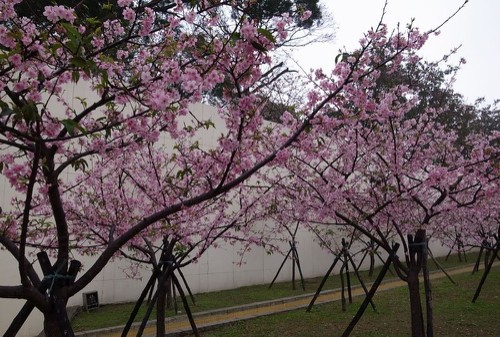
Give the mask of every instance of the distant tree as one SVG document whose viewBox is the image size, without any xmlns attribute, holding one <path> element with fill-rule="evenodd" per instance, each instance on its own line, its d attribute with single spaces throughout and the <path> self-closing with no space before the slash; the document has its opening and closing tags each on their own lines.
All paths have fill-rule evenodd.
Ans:
<svg viewBox="0 0 500 337">
<path fill-rule="evenodd" d="M 447 65 L 444 69 L 439 62 L 427 62 L 422 60 L 417 63 L 409 64 L 397 71 L 382 67 L 376 90 L 382 92 L 395 85 L 406 85 L 415 93 L 416 105 L 408 112 L 408 119 L 422 114 L 426 109 L 434 109 L 440 111 L 438 122 L 444 125 L 450 130 L 454 130 L 457 134 L 457 144 L 464 146 L 468 135 L 477 132 L 487 132 L 500 131 L 500 115 L 495 103 L 491 105 L 485 105 L 483 99 L 478 99 L 473 103 L 466 102 L 462 94 L 455 91 L 450 81 L 460 69 L 460 65 L 465 61 L 461 59 L 458 66 Z"/>
<path fill-rule="evenodd" d="M 259 22 L 267 22 L 275 17 L 283 15 L 285 13 L 292 17 L 296 25 L 303 28 L 311 28 L 315 23 L 317 24 L 322 18 L 322 12 L 321 7 L 319 4 L 319 0 L 264 0 L 262 1 L 257 1 L 251 6 L 245 9 L 244 14 L 249 16 L 250 18 Z M 307 11 L 311 11 L 311 15 L 305 20 L 301 20 L 301 16 Z M 243 1 L 236 1 L 240 3 Z"/>
</svg>

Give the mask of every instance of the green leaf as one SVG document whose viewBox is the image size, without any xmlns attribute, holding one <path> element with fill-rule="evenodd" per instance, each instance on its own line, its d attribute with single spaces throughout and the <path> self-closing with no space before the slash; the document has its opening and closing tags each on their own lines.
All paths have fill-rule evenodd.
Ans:
<svg viewBox="0 0 500 337">
<path fill-rule="evenodd" d="M 4 101 L 0 101 L 0 110 L 1 108 L 0 116 L 8 116 L 13 114 L 14 112 L 10 106 L 6 103 Z"/>
<path fill-rule="evenodd" d="M 71 163 L 71 165 L 74 169 L 75 171 L 80 170 L 85 171 L 88 166 L 89 166 L 86 160 L 84 159 L 78 159 Z"/>
<path fill-rule="evenodd" d="M 193 150 L 199 149 L 199 141 L 195 141 L 194 143 L 190 145 L 189 149 L 191 150 L 189 151 L 195 151 Z"/>
<path fill-rule="evenodd" d="M 78 82 L 80 78 L 80 74 L 79 71 L 73 71 L 72 74 L 72 80 L 75 84 L 76 83 Z"/>
<path fill-rule="evenodd" d="M 18 40 L 22 38 L 23 36 L 23 34 L 21 30 L 20 29 L 16 29 L 12 30 L 9 30 L 6 35 L 16 40 Z"/>
<path fill-rule="evenodd" d="M 230 38 L 233 42 L 234 41 L 241 39 L 241 34 L 239 32 L 235 32 L 231 34 Z"/>
<path fill-rule="evenodd" d="M 61 122 L 69 134 L 74 135 L 75 133 L 75 129 L 80 131 L 80 132 L 84 133 L 87 131 L 75 121 L 71 119 L 64 119 L 66 120 L 62 120 Z"/>
<path fill-rule="evenodd" d="M 177 172 L 176 177 L 177 179 L 182 180 L 185 176 L 187 174 L 192 174 L 192 170 L 190 168 L 186 168 Z"/>
<path fill-rule="evenodd" d="M 70 59 L 70 63 L 77 68 L 79 68 L 83 70 L 87 76 L 91 76 L 93 72 L 97 69 L 96 63 L 92 60 L 88 60 L 79 56 L 77 56 Z M 108 75 L 107 74 L 104 70 L 102 73 L 106 73 L 106 77 Z"/>
<path fill-rule="evenodd" d="M 65 29 L 70 39 L 81 39 L 81 35 L 78 31 L 75 26 L 74 27 L 71 23 L 65 22 L 60 22 L 61 26 Z"/>
<path fill-rule="evenodd" d="M 76 67 L 82 68 L 86 68 L 87 66 L 87 62 L 84 58 L 77 56 L 75 57 L 70 59 L 70 63 Z"/>
<path fill-rule="evenodd" d="M 264 53 L 268 51 L 268 50 L 259 43 L 258 43 L 254 41 L 253 43 L 252 41 L 252 46 L 257 50 Z"/>
<path fill-rule="evenodd" d="M 90 18 L 86 18 L 86 22 L 90 25 L 95 25 L 93 26 L 100 25 L 101 23 L 97 18 L 93 17 L 88 17 Z"/>
<path fill-rule="evenodd" d="M 66 45 L 71 52 L 76 55 L 80 49 L 82 39 L 81 35 L 75 27 L 71 24 L 66 22 L 62 22 L 61 25 L 66 31 L 69 40 L 66 44 Z"/>
<path fill-rule="evenodd" d="M 39 116 L 38 114 L 38 110 L 35 103 L 31 101 L 28 102 L 28 103 L 24 105 L 21 109 L 21 113 L 26 123 L 34 122 L 34 121 L 38 120 Z"/>
<path fill-rule="evenodd" d="M 335 64 L 337 64 L 339 60 L 339 58 L 343 55 L 341 53 L 339 54 L 335 57 Z"/>
<path fill-rule="evenodd" d="M 58 52 L 57 54 L 58 49 L 62 47 L 62 45 L 58 43 L 56 43 L 50 46 L 51 54 L 54 56 L 58 54 Z"/>
<path fill-rule="evenodd" d="M 101 72 L 100 70 L 101 80 L 101 85 L 105 87 L 108 85 L 109 80 L 109 76 L 107 71 L 106 70 L 102 70 Z"/>
<path fill-rule="evenodd" d="M 208 119 L 210 120 L 206 120 L 204 123 L 204 127 L 208 130 L 211 127 L 215 128 L 215 124 L 211 121 L 213 120 Z"/>
<path fill-rule="evenodd" d="M 335 64 L 336 64 L 340 61 L 346 62 L 348 57 L 350 56 L 349 53 L 343 52 L 339 53 L 335 58 Z"/>
<path fill-rule="evenodd" d="M 87 99 L 84 97 L 82 97 L 76 96 L 75 99 L 79 100 L 82 105 L 84 109 L 86 109 L 88 105 L 87 103 Z M 96 120 L 105 119 L 105 117 L 104 117 L 102 117 Z"/>
<path fill-rule="evenodd" d="M 266 29 L 262 28 L 258 28 L 257 30 L 259 34 L 267 38 L 270 42 L 275 43 L 276 41 L 274 37 L 270 31 Z"/>
</svg>

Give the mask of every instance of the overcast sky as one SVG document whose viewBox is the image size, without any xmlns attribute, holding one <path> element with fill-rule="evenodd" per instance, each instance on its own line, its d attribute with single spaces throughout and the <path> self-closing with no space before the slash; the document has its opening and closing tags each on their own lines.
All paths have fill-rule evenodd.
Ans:
<svg viewBox="0 0 500 337">
<path fill-rule="evenodd" d="M 470 0 L 465 6 L 454 18 L 441 28 L 440 36 L 432 36 L 422 50 L 421 55 L 429 61 L 437 60 L 454 48 L 462 45 L 455 60 L 462 56 L 467 62 L 459 72 L 455 86 L 456 90 L 464 95 L 470 103 L 478 97 L 485 97 L 489 103 L 500 96 L 500 0 Z M 298 62 L 306 69 L 322 67 L 330 70 L 339 49 L 344 46 L 349 50 L 353 50 L 363 33 L 371 27 L 377 26 L 385 0 L 322 0 L 332 14 L 336 25 L 336 38 L 332 43 L 310 46 L 299 51 L 295 54 Z M 385 21 L 390 29 L 395 27 L 399 21 L 403 27 L 414 17 L 414 25 L 425 31 L 437 27 L 452 14 L 463 4 L 464 0 L 390 0 L 386 12 Z"/>
</svg>

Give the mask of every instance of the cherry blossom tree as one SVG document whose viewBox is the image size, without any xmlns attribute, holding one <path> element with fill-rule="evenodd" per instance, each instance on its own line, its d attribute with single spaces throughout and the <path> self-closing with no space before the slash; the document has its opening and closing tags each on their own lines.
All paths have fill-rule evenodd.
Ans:
<svg viewBox="0 0 500 337">
<path fill-rule="evenodd" d="M 404 248 L 404 259 L 393 258 L 393 263 L 400 278 L 408 283 L 412 316 L 412 336 L 425 336 L 424 320 L 420 301 L 419 278 L 421 270 L 426 268 L 426 252 L 427 240 L 431 237 L 439 238 L 441 234 L 457 228 L 457 224 L 449 220 L 458 213 L 466 219 L 472 217 L 471 210 L 481 208 L 482 201 L 488 205 L 491 186 L 498 183 L 498 173 L 490 169 L 491 163 L 498 159 L 499 154 L 486 144 L 475 144 L 489 153 L 479 157 L 464 158 L 454 144 L 456 138 L 444 131 L 444 127 L 432 121 L 432 114 L 426 114 L 418 121 L 405 119 L 395 114 L 384 120 L 367 120 L 359 126 L 366 130 L 357 130 L 353 127 L 344 131 L 361 136 L 341 139 L 328 136 L 329 148 L 321 142 L 315 144 L 313 157 L 318 159 L 313 161 L 304 159 L 313 154 L 310 147 L 302 155 L 292 154 L 296 157 L 296 165 L 288 163 L 291 171 L 309 195 L 294 206 L 301 215 L 300 221 L 323 224 L 316 231 L 323 229 L 323 236 L 330 230 L 324 225 L 337 226 L 351 226 L 381 247 L 389 254 L 393 254 L 391 241 L 393 236 L 399 236 Z M 432 329 L 432 313 L 429 302 L 427 308 L 428 329 Z M 393 100 L 390 105 L 394 108 L 400 104 Z M 336 129 L 336 136 L 343 134 Z M 427 278 L 425 285 L 430 290 Z"/>
<path fill-rule="evenodd" d="M 427 239 L 449 230 L 454 224 L 450 222 L 450 217 L 460 210 L 465 217 L 468 211 L 482 207 L 480 201 L 487 203 L 498 181 L 498 151 L 494 145 L 498 135 L 470 135 L 466 142 L 457 142 L 458 135 L 440 122 L 447 107 L 424 109 L 418 114 L 411 114 L 412 110 L 419 102 L 417 93 L 412 91 L 408 85 L 400 83 L 381 92 L 375 81 L 344 91 L 330 102 L 329 113 L 316 117 L 314 129 L 301 135 L 301 140 L 285 151 L 289 159 L 284 165 L 283 176 L 289 177 L 290 183 L 281 184 L 289 193 L 296 193 L 288 201 L 297 201 L 293 207 L 296 213 L 302 214 L 301 221 L 305 222 L 338 225 L 349 225 L 375 242 L 389 254 L 400 278 L 408 284 L 412 317 L 412 336 L 426 336 L 420 293 L 419 274 L 423 268 L 425 276 Z M 395 235 L 399 237 L 404 249 L 404 259 L 399 259 L 394 254 L 390 238 Z M 427 302 L 427 334 L 432 334 L 432 309 L 429 296 Z M 291 126 L 300 121 L 285 114 L 284 122 Z M 327 75 L 316 72 L 317 83 L 327 80 Z M 430 283 L 426 278 L 424 284 L 429 295 Z M 355 56 L 346 55 L 347 61 Z"/>
<path fill-rule="evenodd" d="M 107 264 L 127 247 L 141 247 L 145 236 L 151 243 L 167 236 L 191 250 L 200 247 L 200 253 L 218 238 L 257 240 L 249 226 L 240 226 L 239 214 L 253 208 L 256 197 L 246 193 L 243 184 L 262 168 L 276 169 L 290 158 L 289 148 L 298 144 L 308 154 L 305 159 L 331 166 L 312 147 L 329 140 L 323 133 L 334 134 L 339 130 L 354 138 L 356 127 L 350 132 L 348 126 L 367 122 L 367 112 L 373 113 L 372 119 L 390 119 L 391 97 L 376 103 L 369 100 L 369 92 L 381 66 L 397 68 L 401 64 L 415 59 L 415 52 L 429 36 L 410 26 L 407 31 L 389 33 L 385 25 L 380 24 L 362 39 L 359 52 L 339 61 L 329 78 L 320 71 L 314 73 L 318 86 L 310 91 L 304 104 L 296 109 L 303 114 L 298 121 L 285 114 L 283 124 L 272 126 L 264 123 L 258 93 L 267 83 L 280 80 L 270 53 L 287 38 L 287 26 L 296 22 L 288 14 L 273 18 L 275 30 L 264 29 L 245 16 L 221 30 L 220 19 L 230 2 L 205 0 L 193 8 L 178 0 L 167 5 L 158 1 L 117 1 L 118 9 L 105 18 L 79 17 L 74 9 L 61 5 L 44 7 L 45 26 L 16 12 L 17 0 L 2 0 L 0 4 L 0 81 L 2 88 L 0 104 L 0 170 L 15 192 L 9 204 L 3 205 L 0 217 L 0 243 L 18 265 L 20 284 L 0 286 L 0 297 L 21 299 L 27 302 L 5 334 L 14 336 L 34 307 L 43 312 L 45 334 L 51 336 L 73 336 L 65 308 L 68 299 L 88 285 Z M 219 84 L 223 86 L 221 99 L 214 114 L 197 114 L 191 107 L 207 98 Z M 71 257 L 76 252 L 95 255 L 95 261 L 79 276 L 80 263 Z M 359 109 L 342 117 L 327 115 L 339 106 L 344 114 L 353 103 Z M 209 132 L 214 143 L 204 145 L 199 140 Z M 220 222 L 230 213 L 229 204 L 236 205 L 230 221 Z M 37 258 L 44 275 L 39 275 L 33 265 Z M 345 158 L 346 169 L 359 159 Z M 303 11 L 300 19 L 307 20 L 311 12 Z M 303 189 L 308 198 L 318 193 Z M 240 6 L 251 6 L 252 1 L 238 2 Z M 347 181 L 345 176 L 334 184 Z M 349 179 L 359 179 L 354 173 Z M 314 206 L 311 200 L 303 204 Z"/>
<path fill-rule="evenodd" d="M 451 247 L 456 244 L 456 240 L 455 233 L 459 233 L 461 242 L 464 248 L 479 248 L 479 253 L 472 272 L 477 272 L 484 253 L 484 271 L 483 276 L 473 297 L 473 303 L 477 300 L 482 287 L 486 280 L 494 261 L 500 258 L 498 254 L 500 247 L 500 225 L 498 189 L 498 169 L 496 175 L 489 175 L 490 179 L 485 181 L 489 183 L 485 189 L 485 196 L 473 207 L 458 210 L 449 216 L 448 224 L 448 228 L 438 233 L 440 240 Z M 485 172 L 494 172 L 498 162 L 492 164 Z"/>
</svg>

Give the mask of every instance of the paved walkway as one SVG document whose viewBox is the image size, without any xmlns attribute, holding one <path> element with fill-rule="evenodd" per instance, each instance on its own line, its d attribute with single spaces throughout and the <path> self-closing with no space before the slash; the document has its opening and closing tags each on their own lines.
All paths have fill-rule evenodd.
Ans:
<svg viewBox="0 0 500 337">
<path fill-rule="evenodd" d="M 276 300 L 255 303 L 234 307 L 220 309 L 193 314 L 197 326 L 200 331 L 207 330 L 222 325 L 238 321 L 297 309 L 306 308 L 309 304 L 314 294 L 305 294 L 300 296 L 284 298 Z M 191 331 L 191 327 L 187 318 L 184 314 L 179 316 L 168 318 L 166 325 L 167 336 L 178 336 L 186 332 Z M 117 337 L 121 335 L 122 327 L 112 327 L 108 328 L 77 333 L 75 335 L 79 337 Z M 314 304 L 318 304 L 341 300 L 341 293 L 339 288 L 334 290 L 323 291 Z M 398 279 L 392 279 L 384 282 L 380 285 L 377 291 L 382 291 L 404 286 L 404 282 Z M 455 275 L 472 271 L 472 265 L 453 269 L 447 271 L 449 275 Z M 144 337 L 151 337 L 155 336 L 155 321 L 150 321 L 143 334 Z M 352 297 L 364 296 L 364 291 L 359 285 L 352 288 Z M 429 274 L 431 280 L 446 277 L 444 273 L 440 271 Z M 137 325 L 130 330 L 129 336 L 135 336 L 137 329 Z"/>
</svg>

